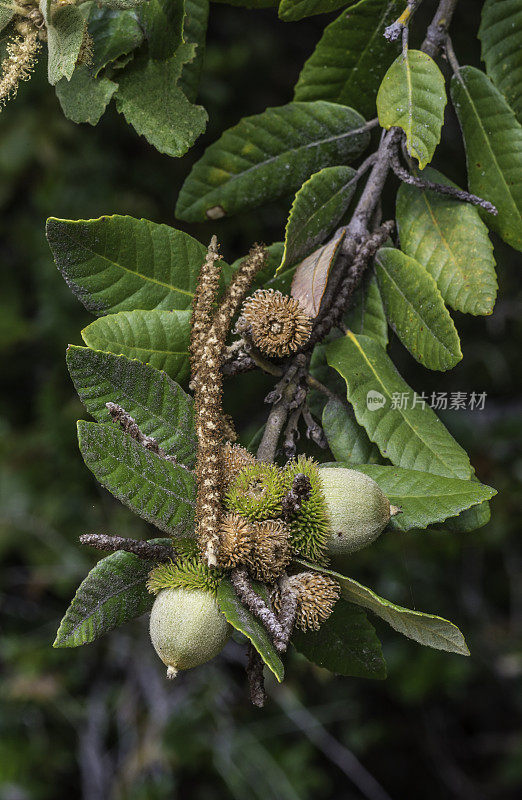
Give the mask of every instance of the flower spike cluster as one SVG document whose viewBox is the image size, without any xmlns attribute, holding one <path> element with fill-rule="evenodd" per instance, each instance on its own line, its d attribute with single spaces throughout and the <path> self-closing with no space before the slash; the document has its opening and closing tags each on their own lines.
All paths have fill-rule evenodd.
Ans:
<svg viewBox="0 0 522 800">
<path fill-rule="evenodd" d="M 0 104 L 5 105 L 10 98 L 15 96 L 20 82 L 29 80 L 37 60 L 37 56 L 41 46 L 39 40 L 39 32 L 31 22 L 25 21 L 19 24 L 19 35 L 10 39 L 6 47 L 7 55 L 1 63 L 0 94 Z"/>
<path fill-rule="evenodd" d="M 192 372 L 192 384 L 195 394 L 195 416 L 198 445 L 196 472 L 198 486 L 196 502 L 196 531 L 203 560 L 210 566 L 217 566 L 220 530 L 222 489 L 222 447 L 226 424 L 222 409 L 222 364 L 226 341 L 231 323 L 256 273 L 265 265 L 266 251 L 261 245 L 254 245 L 249 254 L 238 269 L 216 311 L 212 313 L 220 278 L 218 245 L 215 235 L 211 241 L 200 275 L 193 303 L 192 327 L 190 348 Z"/>
</svg>

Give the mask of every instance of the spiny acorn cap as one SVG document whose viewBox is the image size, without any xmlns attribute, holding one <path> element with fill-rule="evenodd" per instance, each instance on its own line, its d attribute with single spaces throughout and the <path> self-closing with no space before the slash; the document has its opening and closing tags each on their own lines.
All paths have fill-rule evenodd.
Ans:
<svg viewBox="0 0 522 800">
<path fill-rule="evenodd" d="M 298 301 L 293 297 L 284 295 L 279 291 L 271 289 L 267 290 L 260 289 L 244 302 L 242 310 L 242 318 L 250 326 L 252 341 L 260 351 L 269 356 L 285 356 L 295 351 L 305 344 L 309 338 L 312 326 L 312 319 L 301 307 Z"/>
<path fill-rule="evenodd" d="M 253 543 L 253 523 L 237 514 L 233 513 L 227 513 L 221 521 L 219 537 L 219 565 L 226 568 L 233 568 L 241 564 L 246 564 L 251 563 L 251 554 Z"/>
<path fill-rule="evenodd" d="M 291 585 L 297 595 L 297 611 L 294 625 L 304 631 L 309 629 L 318 630 L 323 622 L 330 616 L 336 603 L 340 596 L 340 586 L 333 578 L 314 572 L 303 572 L 290 577 Z M 277 585 L 272 596 L 272 603 L 275 611 L 279 614 L 281 603 L 281 591 Z"/>
<path fill-rule="evenodd" d="M 274 464 L 267 464 L 260 461 L 244 467 L 232 483 L 225 496 L 225 505 L 228 510 L 239 514 L 251 520 L 260 520 L 274 518 L 280 515 L 282 511 L 282 500 L 286 491 L 285 481 L 282 470 Z"/>
<path fill-rule="evenodd" d="M 310 479 L 311 489 L 309 498 L 303 501 L 300 510 L 289 521 L 292 545 L 294 552 L 314 563 L 325 563 L 330 529 L 330 524 L 328 508 L 324 493 L 317 463 L 311 458 L 300 456 L 297 460 L 288 462 L 284 470 L 286 484 L 285 489 L 289 491 L 296 475 L 301 473 Z"/>
<path fill-rule="evenodd" d="M 249 465 L 256 463 L 255 457 L 245 448 L 240 445 L 227 442 L 223 445 L 221 454 L 222 462 L 222 467 L 223 481 L 225 486 L 229 486 L 243 468 Z"/>
<path fill-rule="evenodd" d="M 263 582 L 271 583 L 279 577 L 290 562 L 292 554 L 289 531 L 282 520 L 270 519 L 252 524 L 253 532 L 253 545 L 249 570 L 254 578 Z"/>
<path fill-rule="evenodd" d="M 184 557 L 176 561 L 170 561 L 157 565 L 149 574 L 147 588 L 149 592 L 156 594 L 165 589 L 174 589 L 183 588 L 189 590 L 203 590 L 215 595 L 220 582 L 224 574 L 223 570 L 211 569 L 196 557 Z"/>
</svg>

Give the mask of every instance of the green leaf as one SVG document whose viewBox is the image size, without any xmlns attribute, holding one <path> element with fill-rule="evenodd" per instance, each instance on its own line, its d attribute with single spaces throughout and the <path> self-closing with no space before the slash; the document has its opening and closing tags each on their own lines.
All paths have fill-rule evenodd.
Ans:
<svg viewBox="0 0 522 800">
<path fill-rule="evenodd" d="M 228 578 L 224 578 L 219 585 L 217 595 L 217 601 L 220 608 L 229 623 L 249 639 L 266 664 L 276 677 L 279 682 L 283 682 L 284 674 L 284 668 L 280 658 L 275 649 L 269 635 L 264 627 L 239 600 L 232 584 Z M 261 595 L 260 587 L 256 583 L 255 587 Z"/>
<path fill-rule="evenodd" d="M 379 89 L 377 97 L 377 110 L 380 123 L 383 128 L 399 127 L 405 132 L 408 153 L 418 159 L 421 170 L 431 161 L 440 138 L 444 117 L 444 110 L 447 100 L 443 76 L 436 64 L 427 54 L 416 50 L 408 50 L 405 59 L 401 53 L 388 70 Z"/>
<path fill-rule="evenodd" d="M 319 630 L 303 632 L 296 630 L 292 635 L 292 643 L 296 649 L 314 663 L 338 675 L 382 679 L 386 678 L 386 666 L 379 641 L 373 627 L 368 621 L 365 613 L 355 606 L 339 598 L 330 617 L 322 623 Z"/>
<path fill-rule="evenodd" d="M 88 20 L 89 32 L 93 39 L 94 46 L 92 70 L 95 77 L 108 64 L 124 55 L 128 54 L 137 48 L 143 40 L 143 32 L 137 21 L 136 14 L 131 11 L 115 11 L 105 6 L 101 8 L 93 4 Z"/>
<path fill-rule="evenodd" d="M 143 433 L 154 438 L 165 451 L 187 467 L 194 467 L 197 444 L 194 423 L 192 398 L 164 373 L 138 361 L 126 357 L 70 345 L 67 351 L 67 366 L 79 396 L 89 413 L 100 423 L 108 423 L 110 419 L 106 406 L 107 401 L 116 403 L 124 408 L 135 420 Z"/>
<path fill-rule="evenodd" d="M 522 128 L 504 98 L 483 73 L 472 67 L 462 67 L 451 83 L 451 94 L 464 136 L 470 191 L 493 203 L 498 211 L 498 216 L 484 213 L 484 221 L 509 244 L 517 250 L 522 250 Z"/>
<path fill-rule="evenodd" d="M 209 117 L 203 107 L 191 104 L 178 84 L 184 65 L 195 57 L 195 44 L 182 44 L 171 58 L 161 62 L 148 59 L 144 56 L 134 59 L 119 78 L 119 87 L 116 96 L 117 109 L 134 128 L 139 135 L 143 135 L 159 152 L 175 157 L 184 155 L 204 131 Z"/>
<path fill-rule="evenodd" d="M 56 93 L 63 112 L 66 117 L 76 123 L 88 123 L 94 126 L 99 122 L 117 88 L 117 84 L 105 77 L 95 79 L 89 68 L 84 65 L 81 65 L 75 69 L 70 81 L 63 77 L 56 85 Z"/>
<path fill-rule="evenodd" d="M 459 338 L 452 319 L 445 305 L 434 278 L 416 260 L 393 248 L 381 248 L 375 257 L 376 273 L 389 324 L 416 360 L 427 368 L 444 371 L 453 367 L 462 359 Z"/>
<path fill-rule="evenodd" d="M 456 518 L 462 512 L 473 507 L 479 508 L 482 503 L 489 500 L 496 494 L 496 490 L 477 481 L 450 478 L 410 469 L 376 464 L 360 464 L 353 467 L 353 462 L 346 465 L 371 477 L 376 482 L 392 504 L 401 508 L 402 513 L 393 517 L 388 525 L 392 530 L 405 531 L 416 529 L 421 530 L 435 523 L 442 522 L 450 517 Z"/>
<path fill-rule="evenodd" d="M 278 13 L 280 18 L 284 21 L 297 21 L 307 17 L 325 13 L 329 13 L 345 6 L 353 4 L 353 0 L 322 0 L 281 0 Z"/>
<path fill-rule="evenodd" d="M 330 570 L 310 565 L 298 559 L 299 563 L 334 578 L 340 583 L 342 596 L 348 601 L 370 610 L 385 621 L 395 630 L 423 645 L 437 649 L 462 655 L 469 655 L 469 651 L 466 645 L 463 635 L 457 626 L 441 617 L 408 609 L 395 604 L 381 597 L 365 586 L 350 578 Z"/>
<path fill-rule="evenodd" d="M 519 0 L 486 0 L 482 9 L 481 23 L 478 35 L 482 45 L 481 56 L 486 65 L 487 74 L 493 81 L 498 89 L 502 93 L 517 116 L 518 121 L 522 123 L 522 5 Z"/>
<path fill-rule="evenodd" d="M 345 463 L 351 466 L 360 464 L 379 463 L 382 459 L 378 448 L 369 439 L 364 428 L 359 425 L 354 418 L 352 409 L 345 404 L 331 398 L 324 407 L 322 417 L 322 427 L 332 453 L 336 461 Z"/>
<path fill-rule="evenodd" d="M 181 384 L 187 381 L 190 375 L 189 354 L 188 348 L 190 337 L 190 311 L 135 310 L 131 312 L 121 312 L 99 318 L 82 330 L 82 337 L 86 344 L 93 349 L 113 353 L 117 355 L 122 354 L 132 359 L 137 359 L 167 373 L 174 380 Z"/>
<path fill-rule="evenodd" d="M 381 295 L 375 274 L 372 274 L 369 280 L 364 283 L 357 293 L 355 306 L 344 316 L 345 325 L 355 333 L 369 336 L 375 339 L 385 349 L 388 344 L 388 325 Z"/>
<path fill-rule="evenodd" d="M 402 183 L 397 196 L 397 220 L 402 250 L 421 264 L 435 280 L 444 300 L 453 308 L 464 313 L 479 314 L 490 314 L 493 310 L 497 289 L 493 248 L 488 236 L 487 229 L 475 207 L 434 192 Z M 428 168 L 423 175 L 429 180 L 446 185 L 455 186 L 450 180 L 435 170 Z"/>
<path fill-rule="evenodd" d="M 105 633 L 149 611 L 155 598 L 146 589 L 148 574 L 155 565 L 154 561 L 144 560 L 132 554 L 119 551 L 101 559 L 88 574 L 79 587 L 60 624 L 53 647 L 75 647 L 92 642 Z M 153 543 L 169 545 L 171 540 L 162 538 L 149 540 Z"/>
<path fill-rule="evenodd" d="M 57 265 L 70 288 L 87 309 L 97 315 L 137 309 L 187 309 L 191 306 L 199 272 L 207 250 L 202 244 L 184 232 L 146 220 L 114 215 L 92 220 L 65 220 L 50 218 L 47 222 L 46 235 Z"/>
<path fill-rule="evenodd" d="M 356 173 L 351 167 L 328 167 L 312 175 L 310 179 L 303 184 L 296 194 L 288 218 L 285 234 L 285 251 L 279 270 L 283 270 L 308 256 L 328 235 L 334 229 L 346 210 L 355 191 L 356 183 L 353 179 Z"/>
<path fill-rule="evenodd" d="M 349 330 L 347 335 L 329 344 L 326 349 L 328 363 L 339 372 L 346 382 L 348 399 L 354 408 L 356 419 L 366 430 L 370 439 L 379 446 L 381 454 L 398 466 L 429 472 L 439 475 L 468 479 L 472 476 L 468 455 L 452 437 L 429 406 L 422 407 L 421 400 L 415 404 L 414 393 L 401 377 L 381 346 L 370 337 L 354 334 Z M 408 402 L 406 407 L 401 403 L 405 393 Z M 370 403 L 371 398 L 377 402 Z"/>
<path fill-rule="evenodd" d="M 195 102 L 198 92 L 201 74 L 204 60 L 207 28 L 209 12 L 209 0 L 185 0 L 185 15 L 183 33 L 185 42 L 196 45 L 196 53 L 194 59 L 186 64 L 183 69 L 179 85 L 190 102 Z"/>
<path fill-rule="evenodd" d="M 47 14 L 47 0 L 41 0 L 40 8 L 46 22 L 48 59 L 48 79 L 50 84 L 54 85 L 62 78 L 71 79 L 77 61 L 84 35 L 86 25 L 82 12 L 74 5 L 53 6 L 50 15 Z"/>
<path fill-rule="evenodd" d="M 182 41 L 183 23 L 185 8 L 184 0 L 150 0 L 139 9 L 139 19 L 144 29 L 149 45 L 149 54 L 151 58 L 164 60 L 172 57 Z"/>
<path fill-rule="evenodd" d="M 13 17 L 15 13 L 15 8 L 8 5 L 0 5 L 0 32 L 9 24 Z"/>
<path fill-rule="evenodd" d="M 490 505 L 487 501 L 482 503 L 462 512 L 456 517 L 451 518 L 445 521 L 443 528 L 455 533 L 464 533 L 474 531 L 484 526 L 490 521 L 491 515 Z"/>
<path fill-rule="evenodd" d="M 244 118 L 235 126 L 224 132 L 218 141 L 209 146 L 203 156 L 193 167 L 180 192 L 176 209 L 177 216 L 188 221 L 215 219 L 257 206 L 297 190 L 310 175 L 327 166 L 347 162 L 358 157 L 369 143 L 369 136 L 364 119 L 352 109 L 335 104 L 319 101 L 314 103 L 294 103 L 267 109 L 261 114 Z"/>
<path fill-rule="evenodd" d="M 376 96 L 385 73 L 397 54 L 399 46 L 386 41 L 383 30 L 398 17 L 404 6 L 403 0 L 361 0 L 325 28 L 323 35 L 312 55 L 305 64 L 297 82 L 294 99 L 300 101 L 326 100 L 340 103 L 354 108 L 368 119 L 376 116 Z"/>
<path fill-rule="evenodd" d="M 117 427 L 78 421 L 78 439 L 84 461 L 100 483 L 118 499 L 142 518 L 174 537 L 194 536 L 194 515 L 195 479 L 192 472 L 183 466 L 174 464 L 146 449 Z"/>
</svg>

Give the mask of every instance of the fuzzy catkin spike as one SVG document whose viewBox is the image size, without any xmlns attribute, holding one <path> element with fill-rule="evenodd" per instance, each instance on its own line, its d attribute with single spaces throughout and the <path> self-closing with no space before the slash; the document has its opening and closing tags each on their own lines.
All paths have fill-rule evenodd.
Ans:
<svg viewBox="0 0 522 800">
<path fill-rule="evenodd" d="M 29 80 L 36 63 L 40 44 L 38 38 L 38 31 L 27 21 L 20 36 L 11 38 L 7 45 L 7 55 L 2 62 L 1 66 L 0 91 L 0 105 L 4 105 L 10 98 L 15 96 L 20 82 Z"/>
<path fill-rule="evenodd" d="M 303 500 L 299 509 L 288 521 L 294 552 L 308 560 L 317 563 L 325 563 L 330 527 L 328 509 L 317 464 L 313 459 L 300 455 L 296 461 L 288 462 L 284 470 L 287 491 L 291 488 L 296 475 L 303 474 L 310 480 L 310 492 L 308 498 Z"/>
<path fill-rule="evenodd" d="M 339 584 L 335 580 L 328 576 L 313 572 L 305 572 L 291 576 L 288 580 L 291 588 L 297 596 L 297 610 L 295 618 L 295 626 L 304 631 L 309 630 L 318 630 L 323 622 L 330 616 L 341 592 Z M 272 595 L 272 604 L 278 615 L 281 609 L 281 587 L 276 586 Z"/>
<path fill-rule="evenodd" d="M 215 595 L 220 581 L 224 573 L 220 570 L 211 570 L 196 557 L 185 557 L 185 558 L 160 564 L 151 571 L 147 583 L 147 588 L 150 593 L 157 594 L 164 589 L 180 589 L 195 590 L 202 589 Z"/>
<path fill-rule="evenodd" d="M 221 444 L 224 426 L 221 400 L 223 379 L 221 368 L 227 336 L 231 321 L 256 272 L 264 265 L 266 258 L 266 249 L 255 245 L 236 273 L 208 328 L 208 303 L 211 293 L 206 291 L 209 285 L 214 292 L 211 303 L 215 299 L 216 281 L 211 279 L 216 271 L 216 258 L 207 259 L 202 269 L 197 292 L 199 299 L 195 301 L 193 317 L 193 335 L 191 344 L 192 362 L 192 375 L 195 392 L 195 415 L 198 446 L 196 473 L 198 484 L 196 503 L 196 531 L 202 555 L 208 566 L 218 566 L 219 531 L 221 518 L 222 476 Z M 215 251 L 218 243 L 213 240 L 212 244 Z"/>
<path fill-rule="evenodd" d="M 226 508 L 251 520 L 261 520 L 279 517 L 282 511 L 282 502 L 286 492 L 285 478 L 282 471 L 276 465 L 256 462 L 242 469 L 230 486 L 225 497 Z"/>
<path fill-rule="evenodd" d="M 263 353 L 269 356 L 284 357 L 297 350 L 306 343 L 310 335 L 312 327 L 312 319 L 301 307 L 298 301 L 293 297 L 284 295 L 279 291 L 271 289 L 267 290 L 259 289 L 245 301 L 242 309 L 241 322 L 239 327 L 248 326 L 254 345 Z"/>
<path fill-rule="evenodd" d="M 237 514 L 229 513 L 222 518 L 219 535 L 219 560 L 220 566 L 227 568 L 234 568 L 240 565 L 250 564 L 251 560 L 251 554 L 253 542 L 253 528 L 252 523 Z"/>
<path fill-rule="evenodd" d="M 237 311 L 256 274 L 265 266 L 268 255 L 266 248 L 262 245 L 254 244 L 246 258 L 242 261 L 221 301 L 213 321 L 212 328 L 219 330 L 228 330 Z"/>
<path fill-rule="evenodd" d="M 273 583 L 283 572 L 290 562 L 292 555 L 289 532 L 284 522 L 276 519 L 271 519 L 253 523 L 253 544 L 251 558 L 250 572 L 254 578 L 266 583 Z"/>
<path fill-rule="evenodd" d="M 199 275 L 198 284 L 194 295 L 190 349 L 193 379 L 197 371 L 198 363 L 205 337 L 211 325 L 212 317 L 212 309 L 218 289 L 220 274 L 219 261 L 222 257 L 219 253 L 219 247 L 217 237 L 213 235 L 209 244 L 206 256 Z"/>
</svg>

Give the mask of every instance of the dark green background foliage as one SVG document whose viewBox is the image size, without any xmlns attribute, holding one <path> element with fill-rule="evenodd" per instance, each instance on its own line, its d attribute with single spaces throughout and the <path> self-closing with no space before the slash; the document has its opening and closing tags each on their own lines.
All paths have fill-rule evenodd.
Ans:
<svg viewBox="0 0 522 800">
<path fill-rule="evenodd" d="M 394 602 L 451 618 L 466 634 L 472 658 L 422 648 L 375 620 L 389 669 L 387 682 L 332 677 L 292 651 L 284 686 L 268 679 L 270 702 L 262 713 L 246 703 L 242 648 L 233 640 L 217 660 L 169 684 L 149 644 L 145 618 L 78 650 L 52 650 L 51 643 L 65 607 L 96 557 L 77 543 L 80 533 L 98 531 L 140 538 L 158 535 L 97 485 L 78 454 L 74 421 L 85 414 L 71 384 L 63 358 L 64 342 L 82 345 L 79 331 L 93 320 L 72 295 L 54 265 L 42 232 L 47 216 L 75 219 L 119 212 L 177 226 L 206 242 L 209 225 L 176 223 L 173 210 L 179 187 L 205 146 L 241 117 L 289 102 L 300 68 L 311 52 L 328 18 L 315 16 L 297 23 L 280 23 L 272 10 L 249 11 L 216 5 L 211 10 L 210 34 L 200 99 L 209 112 L 209 129 L 189 155 L 178 161 L 156 153 L 112 108 L 95 129 L 66 121 L 46 81 L 45 63 L 0 118 L 1 291 L 0 344 L 2 361 L 0 527 L 2 609 L 0 711 L 0 800 L 172 800 L 381 798 L 507 800 L 519 796 L 522 782 L 521 694 L 520 690 L 522 615 L 520 539 L 522 459 L 521 291 L 517 254 L 494 237 L 500 292 L 493 316 L 475 318 L 455 312 L 465 358 L 443 377 L 415 363 L 395 338 L 391 345 L 393 359 L 407 382 L 418 391 L 487 391 L 486 411 L 446 414 L 443 420 L 469 453 L 480 480 L 498 490 L 491 523 L 472 534 L 387 535 L 351 560 L 351 573 Z M 214 224 L 229 264 L 245 251 L 253 240 L 281 241 L 288 199 Z M 244 376 L 225 400 L 248 441 L 266 417 L 262 397 L 272 383 L 261 377 Z M 480 66 L 477 2 L 460 2 L 453 26 L 454 43 L 462 63 Z M 456 120 L 450 105 L 434 166 L 461 186 L 465 184 L 465 162 Z"/>
</svg>

